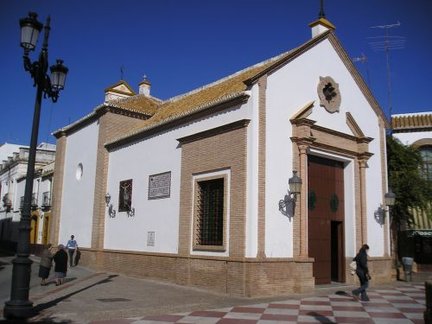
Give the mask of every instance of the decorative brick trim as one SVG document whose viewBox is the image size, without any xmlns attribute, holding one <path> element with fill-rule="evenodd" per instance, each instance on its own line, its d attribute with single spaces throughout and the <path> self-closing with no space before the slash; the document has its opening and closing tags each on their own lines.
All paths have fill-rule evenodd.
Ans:
<svg viewBox="0 0 432 324">
<path fill-rule="evenodd" d="M 229 189 L 229 173 L 223 173 L 216 175 L 199 177 L 194 179 L 194 191 L 193 222 L 193 240 L 192 244 L 193 250 L 200 251 L 215 251 L 222 252 L 226 251 L 227 245 L 227 234 L 228 208 L 227 203 L 230 196 L 228 191 Z M 199 195 L 199 182 L 213 180 L 217 179 L 223 179 L 224 189 L 224 193 L 223 228 L 223 241 L 221 246 L 207 246 L 199 245 L 197 242 L 199 234 L 198 225 L 200 217 L 199 212 L 199 199 L 197 199 Z"/>
<path fill-rule="evenodd" d="M 304 258 L 308 257 L 308 218 L 307 198 L 308 188 L 308 181 L 305 180 L 308 179 L 308 155 L 309 143 L 302 143 L 298 145 L 300 159 L 300 176 L 304 179 L 301 191 L 300 208 L 296 210 L 296 218 L 300 218 L 300 229 L 299 252 L 299 257 Z"/>
<path fill-rule="evenodd" d="M 258 102 L 259 126 L 258 155 L 258 249 L 257 254 L 258 258 L 265 258 L 265 243 L 266 239 L 265 230 L 265 203 L 266 199 L 265 194 L 266 172 L 265 174 L 266 164 L 266 97 L 267 79 L 267 75 L 263 75 L 258 81 L 259 95 Z"/>
<path fill-rule="evenodd" d="M 229 260 L 244 260 L 246 239 L 245 225 L 246 221 L 246 185 L 247 177 L 246 173 L 247 153 L 247 127 L 241 127 L 208 137 L 197 136 L 195 141 L 186 141 L 182 144 L 181 179 L 179 234 L 179 257 L 188 258 L 194 258 L 189 260 L 182 260 L 181 267 L 184 272 L 181 276 L 181 283 L 189 285 L 203 285 L 198 276 L 207 276 L 216 270 L 205 266 L 200 270 L 198 258 L 190 255 L 192 244 L 191 240 L 192 236 L 193 198 L 193 176 L 223 170 L 230 170 L 230 190 L 229 194 L 230 204 L 230 210 L 229 237 L 227 236 Z M 236 285 L 244 285 L 244 277 L 235 277 Z M 213 252 L 209 252 L 208 258 Z M 217 281 L 216 277 L 211 281 Z"/>
<path fill-rule="evenodd" d="M 59 232 L 61 213 L 61 207 L 63 188 L 64 170 L 67 141 L 65 134 L 62 134 L 62 136 L 58 137 L 56 143 L 56 156 L 55 160 L 53 181 L 52 198 L 52 216 L 50 217 L 49 232 L 49 242 L 56 246 L 59 242 Z"/>
<path fill-rule="evenodd" d="M 248 126 L 250 122 L 250 119 L 244 119 L 235 122 L 218 127 L 201 132 L 193 134 L 194 135 L 187 136 L 177 139 L 181 144 L 184 144 L 192 142 L 220 134 L 225 133 L 230 131 Z"/>
</svg>

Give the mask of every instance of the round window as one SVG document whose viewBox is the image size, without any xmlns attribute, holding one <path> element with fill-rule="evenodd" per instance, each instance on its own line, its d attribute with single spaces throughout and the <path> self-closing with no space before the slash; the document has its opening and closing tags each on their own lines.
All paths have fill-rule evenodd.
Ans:
<svg viewBox="0 0 432 324">
<path fill-rule="evenodd" d="M 76 170 L 76 179 L 79 180 L 82 178 L 83 172 L 83 167 L 82 163 L 79 163 Z"/>
</svg>

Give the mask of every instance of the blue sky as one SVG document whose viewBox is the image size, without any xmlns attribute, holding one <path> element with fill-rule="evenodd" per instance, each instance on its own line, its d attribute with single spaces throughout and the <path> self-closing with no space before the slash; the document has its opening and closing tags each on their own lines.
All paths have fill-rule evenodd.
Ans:
<svg viewBox="0 0 432 324">
<path fill-rule="evenodd" d="M 0 38 L 2 46 L 0 64 L 0 83 L 1 111 L 0 144 L 5 142 L 29 145 L 35 95 L 31 78 L 22 66 L 22 50 L 19 45 L 20 32 L 18 20 L 32 11 L 38 12 L 41 23 L 51 14 L 51 29 L 49 45 L 50 64 L 54 64 L 56 58 L 62 58 L 69 69 L 66 86 L 55 105 L 48 99 L 43 100 L 39 141 L 56 142 L 50 133 L 80 118 L 104 101 L 104 89 L 120 80 L 120 68 L 124 66 L 124 78 L 137 92 L 139 83 L 146 74 L 152 83 L 151 95 L 164 99 L 189 91 L 297 46 L 311 38 L 309 23 L 316 19 L 319 11 L 319 0 L 140 0 L 105 1 L 0 0 Z M 391 36 L 402 36 L 405 41 L 403 49 L 390 51 L 393 113 L 431 111 L 432 71 L 432 22 L 432 0 L 365 0 L 359 1 L 325 0 L 325 15 L 336 27 L 337 36 L 351 57 L 359 57 L 363 52 L 368 61 L 356 65 L 384 110 L 388 113 L 386 61 L 385 53 L 371 49 L 371 37 L 384 36 L 384 30 L 370 28 L 371 26 L 394 24 L 400 21 L 400 26 L 389 30 Z M 37 50 L 32 56 L 33 61 L 37 58 L 41 44 L 40 40 Z"/>
</svg>

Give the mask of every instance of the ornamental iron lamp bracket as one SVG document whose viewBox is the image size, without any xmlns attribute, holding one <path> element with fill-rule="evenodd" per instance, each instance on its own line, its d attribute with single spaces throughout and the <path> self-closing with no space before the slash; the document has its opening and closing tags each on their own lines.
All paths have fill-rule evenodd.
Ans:
<svg viewBox="0 0 432 324">
<path fill-rule="evenodd" d="M 279 207 L 279 211 L 284 215 L 290 218 L 294 216 L 295 207 L 297 199 L 297 195 L 301 193 L 302 182 L 301 178 L 297 176 L 297 171 L 293 171 L 293 176 L 288 180 L 289 185 L 289 189 L 283 199 L 280 200 L 278 205 Z"/>
<path fill-rule="evenodd" d="M 21 46 L 24 50 L 23 63 L 24 61 L 24 69 L 29 72 L 34 82 L 34 86 L 37 86 L 39 90 L 43 93 L 44 98 L 50 97 L 54 103 L 57 101 L 59 96 L 59 92 L 64 89 L 65 82 L 68 71 L 67 67 L 63 65 L 63 60 L 57 59 L 55 64 L 50 67 L 51 75 L 47 75 L 48 67 L 48 41 L 50 30 L 50 17 L 46 18 L 45 26 L 37 20 L 37 14 L 33 12 L 30 12 L 28 17 L 20 19 L 21 35 Z M 31 51 L 35 51 L 37 40 L 42 28 L 44 29 L 44 37 L 42 50 L 37 61 L 31 62 L 29 55 Z"/>
<path fill-rule="evenodd" d="M 394 194 L 390 188 L 389 187 L 389 192 L 386 193 L 384 197 L 384 206 L 382 203 L 374 213 L 374 217 L 378 224 L 382 225 L 385 223 L 385 219 L 387 215 L 387 205 L 389 209 L 388 211 L 390 214 L 390 207 L 394 205 L 395 203 L 396 195 Z"/>
<path fill-rule="evenodd" d="M 135 208 L 131 207 L 127 212 L 128 217 L 134 217 L 135 215 Z"/>
</svg>

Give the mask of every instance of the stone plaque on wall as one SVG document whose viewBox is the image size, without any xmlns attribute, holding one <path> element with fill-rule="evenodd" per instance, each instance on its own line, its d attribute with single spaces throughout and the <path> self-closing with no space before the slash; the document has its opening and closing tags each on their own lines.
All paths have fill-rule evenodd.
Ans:
<svg viewBox="0 0 432 324">
<path fill-rule="evenodd" d="M 151 175 L 149 177 L 149 182 L 148 199 L 152 199 L 169 198 L 170 196 L 171 174 L 170 170 L 169 172 Z"/>
<path fill-rule="evenodd" d="M 155 232 L 153 231 L 149 231 L 148 233 L 147 242 L 147 246 L 155 246 Z"/>
</svg>

